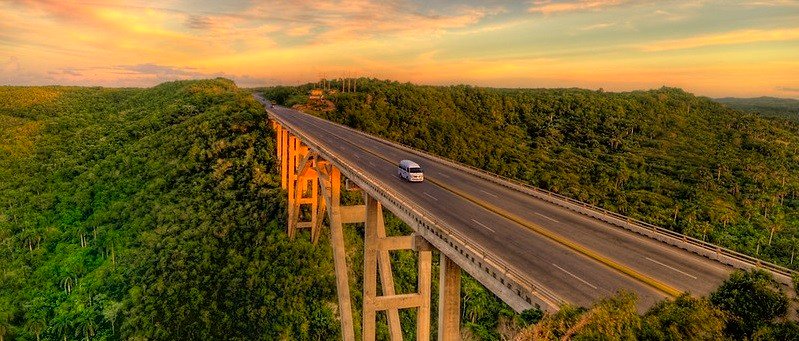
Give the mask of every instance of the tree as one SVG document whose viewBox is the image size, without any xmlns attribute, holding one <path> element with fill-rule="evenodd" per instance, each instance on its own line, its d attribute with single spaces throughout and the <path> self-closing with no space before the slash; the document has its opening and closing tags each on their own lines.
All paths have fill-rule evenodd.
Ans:
<svg viewBox="0 0 799 341">
<path fill-rule="evenodd" d="M 727 314 L 728 318 L 725 330 L 731 336 L 737 339 L 748 338 L 759 328 L 785 316 L 788 308 L 788 300 L 779 283 L 775 281 L 771 275 L 762 270 L 742 271 L 738 270 L 732 273 L 729 279 L 725 280 L 719 288 L 710 295 L 710 302 Z"/>
<path fill-rule="evenodd" d="M 725 323 L 724 313 L 718 308 L 710 304 L 707 299 L 693 297 L 688 294 L 683 294 L 672 300 L 661 301 L 649 310 L 643 317 L 642 326 L 638 337 L 643 340 L 719 340 L 725 337 L 724 331 Z"/>
<path fill-rule="evenodd" d="M 528 328 L 517 336 L 515 340 L 554 340 L 559 339 L 568 340 L 572 339 L 577 340 L 611 339 L 616 340 L 635 340 L 637 332 L 640 327 L 641 319 L 637 312 L 636 307 L 637 298 L 634 294 L 627 292 L 620 292 L 614 296 L 600 301 L 587 310 L 570 306 L 564 306 L 557 312 L 553 314 L 548 314 L 537 324 Z"/>
</svg>

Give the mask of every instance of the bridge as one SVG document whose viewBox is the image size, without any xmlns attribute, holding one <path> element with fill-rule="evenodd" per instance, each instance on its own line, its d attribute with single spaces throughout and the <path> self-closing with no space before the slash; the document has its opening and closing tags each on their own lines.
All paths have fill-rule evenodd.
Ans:
<svg viewBox="0 0 799 341">
<path fill-rule="evenodd" d="M 438 340 L 455 340 L 459 338 L 460 318 L 460 273 L 465 271 L 519 313 L 532 307 L 554 312 L 564 303 L 587 306 L 620 290 L 633 291 L 639 298 L 639 310 L 643 311 L 662 299 L 675 297 L 684 292 L 701 295 L 711 292 L 735 269 L 763 268 L 786 286 L 791 286 L 791 270 L 653 225 L 377 137 L 292 109 L 272 105 L 256 96 L 266 107 L 272 126 L 277 133 L 277 154 L 281 161 L 281 184 L 288 193 L 288 235 L 293 238 L 300 229 L 308 229 L 314 243 L 318 240 L 326 215 L 333 250 L 342 334 L 345 340 L 355 340 L 343 231 L 345 224 L 364 223 L 364 264 L 362 322 L 361 334 L 364 340 L 375 339 L 376 311 L 386 311 L 392 340 L 402 340 L 398 309 L 416 308 L 418 340 L 427 340 L 430 336 L 432 252 L 437 251 L 440 258 L 438 316 Z M 389 251 L 410 249 L 418 252 L 418 286 L 416 293 L 395 293 Z M 397 177 L 397 162 L 403 159 L 414 160 L 424 168 L 425 182 L 409 183 Z M 411 236 L 387 236 L 383 222 L 384 207 L 410 226 L 414 232 Z M 341 203 L 341 191 L 359 191 L 365 200 L 363 204 L 346 206 Z M 381 293 L 376 289 L 379 276 Z"/>
</svg>

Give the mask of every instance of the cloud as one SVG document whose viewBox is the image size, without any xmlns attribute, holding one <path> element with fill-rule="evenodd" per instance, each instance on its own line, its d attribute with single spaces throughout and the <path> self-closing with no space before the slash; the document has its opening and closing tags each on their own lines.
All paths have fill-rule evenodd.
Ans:
<svg viewBox="0 0 799 341">
<path fill-rule="evenodd" d="M 533 1 L 532 6 L 528 8 L 528 12 L 535 13 L 550 14 L 554 13 L 599 10 L 608 7 L 617 6 L 629 2 L 629 0 L 569 0 L 560 2 L 556 2 L 551 0 L 541 0 L 539 1 Z"/>
<path fill-rule="evenodd" d="M 236 16 L 250 20 L 267 20 L 272 23 L 277 23 L 279 28 L 275 33 L 293 37 L 302 36 L 312 43 L 347 40 L 358 40 L 368 38 L 404 35 L 427 36 L 449 30 L 465 28 L 475 25 L 485 18 L 502 13 L 505 9 L 501 6 L 487 7 L 477 6 L 436 4 L 436 6 L 424 7 L 420 4 L 408 1 L 350 0 L 345 0 L 333 2 L 325 1 L 298 0 L 297 1 L 261 3 L 255 2 L 253 6 L 245 11 L 237 13 Z"/>
<path fill-rule="evenodd" d="M 204 72 L 192 67 L 186 67 L 162 65 L 151 63 L 143 63 L 145 64 L 125 65 L 120 65 L 109 68 L 97 68 L 110 70 L 112 73 L 123 76 L 127 78 L 139 80 L 136 82 L 128 83 L 138 86 L 146 86 L 155 84 L 166 81 L 186 79 L 201 79 L 222 77 L 234 80 L 238 85 L 248 87 L 278 84 L 277 80 L 267 77 L 256 77 L 245 75 L 239 75 L 222 72 Z"/>
<path fill-rule="evenodd" d="M 212 26 L 211 20 L 205 16 L 195 15 L 189 15 L 186 21 L 186 25 L 188 28 L 200 30 L 210 29 Z"/>
<path fill-rule="evenodd" d="M 11 56 L 1 65 L 0 66 L 0 71 L 5 74 L 8 73 L 15 73 L 20 71 L 21 69 L 20 65 L 19 60 L 16 56 Z"/>
<path fill-rule="evenodd" d="M 793 28 L 789 29 L 772 29 L 768 30 L 756 29 L 750 29 L 711 34 L 693 37 L 660 41 L 639 46 L 640 50 L 647 52 L 655 52 L 698 48 L 710 46 L 741 44 L 760 42 L 779 41 L 786 41 L 799 40 L 799 28 Z"/>
<path fill-rule="evenodd" d="M 64 68 L 57 70 L 48 72 L 49 75 L 57 77 L 58 76 L 65 76 L 82 77 L 83 73 L 79 70 L 75 68 Z"/>
<path fill-rule="evenodd" d="M 152 76 L 172 78 L 195 77 L 206 75 L 193 68 L 168 66 L 150 63 L 131 65 L 121 65 L 114 68 L 132 74 Z"/>
<path fill-rule="evenodd" d="M 786 92 L 792 92 L 799 93 L 799 87 L 777 86 L 776 89 L 777 91 Z"/>
<path fill-rule="evenodd" d="M 580 30 L 586 31 L 599 30 L 608 28 L 613 27 L 617 25 L 617 23 L 607 22 L 609 23 L 600 23 L 581 27 Z"/>
<path fill-rule="evenodd" d="M 741 4 L 745 6 L 756 7 L 799 7 L 799 3 L 794 0 L 769 0 L 767 1 L 751 1 Z"/>
</svg>

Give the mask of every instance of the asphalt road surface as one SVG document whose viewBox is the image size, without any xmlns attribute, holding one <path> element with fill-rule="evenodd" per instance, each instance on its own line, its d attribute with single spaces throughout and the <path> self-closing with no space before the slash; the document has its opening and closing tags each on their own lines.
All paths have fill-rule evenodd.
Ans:
<svg viewBox="0 0 799 341">
<path fill-rule="evenodd" d="M 667 245 L 585 216 L 512 189 L 506 188 L 438 162 L 433 158 L 422 157 L 381 142 L 379 138 L 364 136 L 320 118 L 287 108 L 275 106 L 269 110 L 320 142 L 347 162 L 380 181 L 386 186 L 419 204 L 449 228 L 457 231 L 485 250 L 494 254 L 570 303 L 587 306 L 599 299 L 623 290 L 634 292 L 639 297 L 639 310 L 643 310 L 670 295 L 635 276 L 625 273 L 531 229 L 529 225 L 537 226 L 641 275 L 649 277 L 674 289 L 704 296 L 717 287 L 733 269 L 720 263 L 672 246 Z M 397 162 L 407 158 L 420 164 L 424 171 L 425 181 L 421 183 L 409 183 L 397 176 Z M 525 221 L 524 225 L 485 206 L 499 207 Z"/>
</svg>

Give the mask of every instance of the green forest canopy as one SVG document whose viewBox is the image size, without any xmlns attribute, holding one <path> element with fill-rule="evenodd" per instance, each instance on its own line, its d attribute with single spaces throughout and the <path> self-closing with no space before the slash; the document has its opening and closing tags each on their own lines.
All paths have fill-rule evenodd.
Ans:
<svg viewBox="0 0 799 341">
<path fill-rule="evenodd" d="M 338 326 L 334 316 L 332 266 L 326 250 L 302 241 L 288 242 L 282 230 L 283 197 L 274 171 L 273 136 L 261 106 L 229 80 L 169 82 L 150 89 L 113 89 L 58 87 L 0 87 L 0 260 L 0 335 L 22 340 L 41 339 L 252 339 L 282 335 L 314 339 L 336 336 Z"/>
<path fill-rule="evenodd" d="M 169 82 L 150 89 L 115 89 L 64 87 L 0 87 L 0 339 L 26 340 L 119 339 L 336 339 L 339 335 L 330 249 L 324 240 L 314 247 L 303 237 L 290 242 L 284 234 L 285 193 L 280 190 L 274 157 L 274 137 L 262 108 L 244 91 L 227 79 Z M 663 101 L 666 108 L 688 106 L 685 121 L 676 128 L 666 124 L 660 137 L 685 138 L 673 130 L 682 126 L 707 136 L 711 122 L 696 127 L 695 112 L 727 111 L 675 89 L 623 94 L 607 94 L 581 90 L 505 90 L 464 87 L 421 87 L 398 83 L 360 80 L 358 94 L 339 94 L 331 118 L 381 135 L 398 138 L 397 125 L 412 132 L 412 139 L 402 141 L 542 186 L 641 216 L 668 209 L 670 203 L 640 199 L 661 194 L 708 182 L 704 195 L 713 196 L 733 184 L 731 173 L 741 168 L 713 168 L 697 171 L 691 161 L 679 173 L 683 176 L 658 187 L 650 184 L 669 177 L 647 163 L 652 156 L 636 154 L 636 147 L 651 153 L 660 142 L 646 141 L 653 134 L 635 111 Z M 623 293 L 588 308 L 568 307 L 558 314 L 542 316 L 537 310 L 517 315 L 467 275 L 462 291 L 464 334 L 479 339 L 510 337 L 527 324 L 537 322 L 521 333 L 587 336 L 609 331 L 651 339 L 675 338 L 704 335 L 708 338 L 753 336 L 784 338 L 797 333 L 797 324 L 781 322 L 787 297 L 763 274 L 747 273 L 735 276 L 710 298 L 684 298 L 660 304 L 642 316 L 635 314 L 635 298 Z M 765 220 L 780 210 L 787 225 L 775 230 L 773 245 L 782 245 L 795 231 L 796 194 L 793 163 L 777 168 L 774 160 L 795 160 L 795 128 L 740 114 L 729 122 L 755 123 L 756 139 L 746 127 L 736 145 L 743 150 L 734 154 L 766 162 L 762 169 L 778 169 L 788 174 L 777 188 L 764 186 L 764 199 L 774 193 L 786 193 L 768 207 Z M 749 226 L 751 236 L 728 238 L 729 245 L 770 234 L 758 223 L 759 208 L 748 218 L 739 201 L 751 195 L 764 179 L 759 178 L 722 199 L 732 203 L 737 217 L 724 223 L 697 213 L 688 221 L 683 209 L 676 211 L 676 224 L 667 224 L 670 214 L 652 215 L 665 225 L 683 229 L 705 221 L 708 239 Z M 352 261 L 354 307 L 359 308 L 359 246 L 362 228 L 347 229 L 347 243 Z M 398 253 L 392 260 L 400 290 L 415 284 L 415 264 L 411 253 Z M 284 102 L 305 102 L 305 87 L 269 88 L 268 94 L 284 93 Z M 408 233 L 408 227 L 389 214 L 386 218 L 389 233 Z M 764 242 L 756 251 L 790 264 L 789 260 Z M 411 314 L 403 314 L 403 331 L 410 336 L 415 324 Z M 746 303 L 775 308 L 747 315 Z M 704 172 L 719 174 L 716 181 L 691 177 Z M 771 150 L 775 138 L 786 142 L 786 148 Z M 610 142 L 616 128 L 630 133 Z M 479 139 L 464 129 L 475 129 L 489 138 Z M 628 167 L 624 176 L 611 172 L 620 165 Z M 661 157 L 682 157 L 679 152 L 666 150 Z M 593 160 L 590 167 L 576 165 L 577 160 Z M 705 155 L 684 154 L 700 162 Z M 669 110 L 658 109 L 648 115 L 657 116 Z M 529 160 L 550 160 L 538 166 Z M 379 335 L 387 335 L 384 322 Z M 550 171 L 563 166 L 562 174 Z"/>
<path fill-rule="evenodd" d="M 768 97 L 746 98 L 737 98 L 727 97 L 714 100 L 734 109 L 756 113 L 766 117 L 773 117 L 787 119 L 799 123 L 799 100 L 792 99 Z"/>
<path fill-rule="evenodd" d="M 335 339 L 339 337 L 332 258 L 325 234 L 318 246 L 302 237 L 290 242 L 285 235 L 285 192 L 281 190 L 274 154 L 274 133 L 268 126 L 265 110 L 250 95 L 227 79 L 165 83 L 150 89 L 114 89 L 67 87 L 0 87 L 0 322 L 0 339 L 24 340 L 215 339 Z M 475 334 L 497 339 L 499 323 L 517 325 L 518 317 L 491 293 L 467 276 L 463 285 L 465 322 Z M 346 229 L 346 239 L 351 257 L 353 306 L 359 310 L 362 228 Z M 416 281 L 416 264 L 411 252 L 398 252 L 393 261 L 397 289 L 409 291 Z M 408 226 L 389 214 L 386 218 L 388 233 L 410 233 Z M 403 313 L 403 331 L 409 335 L 415 330 L 413 314 Z M 386 337 L 387 329 L 383 322 L 378 334 Z"/>
<path fill-rule="evenodd" d="M 695 237 L 796 269 L 795 259 L 799 233 L 799 125 L 787 121 L 766 119 L 753 114 L 731 110 L 707 98 L 698 97 L 675 88 L 615 93 L 577 89 L 499 89 L 464 86 L 425 86 L 363 78 L 358 80 L 358 92 L 327 95 L 335 104 L 335 111 L 312 111 L 328 119 L 499 174 L 510 177 Z M 305 104 L 307 92 L 313 84 L 294 87 L 276 87 L 264 89 L 266 96 L 286 105 Z"/>
</svg>

